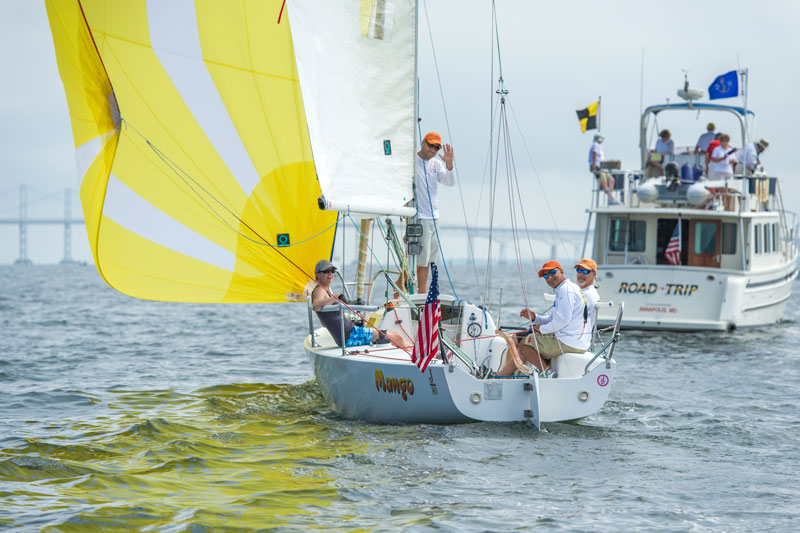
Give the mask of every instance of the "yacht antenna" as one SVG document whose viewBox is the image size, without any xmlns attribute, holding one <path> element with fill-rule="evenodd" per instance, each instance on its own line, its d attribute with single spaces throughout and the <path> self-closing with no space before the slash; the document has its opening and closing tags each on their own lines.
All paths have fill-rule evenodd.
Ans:
<svg viewBox="0 0 800 533">
<path fill-rule="evenodd" d="M 688 73 L 689 71 L 685 69 L 681 69 L 683 70 L 685 80 L 683 89 L 677 91 L 677 95 L 688 102 L 688 105 L 691 109 L 693 101 L 702 98 L 704 94 L 704 91 L 696 89 L 689 89 Z"/>
</svg>

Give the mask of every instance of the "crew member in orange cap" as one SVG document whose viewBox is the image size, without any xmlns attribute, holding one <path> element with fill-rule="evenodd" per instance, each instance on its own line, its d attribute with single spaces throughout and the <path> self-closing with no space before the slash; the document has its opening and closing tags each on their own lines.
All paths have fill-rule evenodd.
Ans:
<svg viewBox="0 0 800 533">
<path fill-rule="evenodd" d="M 588 307 L 588 319 L 587 326 L 592 332 L 596 323 L 597 303 L 600 298 L 597 290 L 595 287 L 595 283 L 597 271 L 597 266 L 595 261 L 589 258 L 583 258 L 575 266 L 577 283 L 581 289 L 587 301 Z"/>
<path fill-rule="evenodd" d="M 428 291 L 427 282 L 430 263 L 435 263 L 438 258 L 439 250 L 439 244 L 436 232 L 436 221 L 439 217 L 438 204 L 438 183 L 451 187 L 455 184 L 454 161 L 454 152 L 452 146 L 448 144 L 443 144 L 441 136 L 435 132 L 429 132 L 424 136 L 421 149 L 417 154 L 415 173 L 415 192 L 417 212 L 417 218 L 423 229 L 422 236 L 419 240 L 421 247 L 421 252 L 417 258 L 417 278 L 418 286 L 417 291 L 423 293 Z M 442 150 L 442 155 L 435 157 Z"/>
<path fill-rule="evenodd" d="M 591 339 L 591 328 L 587 323 L 588 304 L 582 292 L 576 284 L 565 277 L 561 264 L 554 259 L 545 263 L 538 273 L 556 293 L 556 299 L 552 311 L 544 316 L 538 315 L 530 309 L 523 309 L 519 315 L 529 319 L 534 323 L 533 332 L 520 342 L 519 354 L 523 360 L 533 364 L 541 373 L 546 371 L 551 360 L 566 352 L 583 353 L 589 348 Z M 505 365 L 498 371 L 498 375 L 510 375 L 516 368 L 515 362 L 509 354 Z M 557 377 L 551 372 L 546 372 L 546 376 Z"/>
</svg>

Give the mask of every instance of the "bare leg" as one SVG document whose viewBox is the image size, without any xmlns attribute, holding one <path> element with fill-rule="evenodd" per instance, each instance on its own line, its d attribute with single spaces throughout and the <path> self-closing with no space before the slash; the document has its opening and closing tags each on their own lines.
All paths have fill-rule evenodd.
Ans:
<svg viewBox="0 0 800 533">
<path fill-rule="evenodd" d="M 520 354 L 524 360 L 533 364 L 538 370 L 543 372 L 547 367 L 544 362 L 539 353 L 532 347 L 528 345 L 524 344 L 520 346 Z"/>
<path fill-rule="evenodd" d="M 609 177 L 602 186 L 605 192 L 609 198 L 610 200 L 614 200 L 613 193 L 614 179 L 613 177 Z"/>
<path fill-rule="evenodd" d="M 406 284 L 406 280 L 407 278 L 405 270 L 403 270 L 400 275 L 395 282 L 398 288 L 405 292 L 409 290 Z M 396 299 L 400 297 L 400 294 L 396 291 L 393 292 L 393 297 Z"/>
<path fill-rule="evenodd" d="M 417 281 L 418 279 L 417 293 L 427 293 L 428 288 L 427 283 L 428 274 L 429 270 L 429 266 L 417 266 Z"/>
<path fill-rule="evenodd" d="M 392 345 L 405 351 L 409 353 L 406 342 L 402 335 L 396 332 L 388 331 L 384 334 L 389 340 Z M 373 341 L 377 341 L 382 335 L 380 331 L 377 328 L 373 328 Z"/>
<path fill-rule="evenodd" d="M 530 346 L 523 344 L 518 349 L 512 338 L 506 333 L 500 330 L 495 332 L 502 337 L 506 342 L 508 346 L 508 355 L 506 363 L 502 368 L 498 370 L 497 374 L 502 376 L 509 375 L 515 370 L 519 370 L 522 372 L 530 373 L 524 366 L 524 361 L 531 363 L 540 371 L 544 371 L 546 367 L 538 352 Z"/>
<path fill-rule="evenodd" d="M 506 362 L 498 371 L 497 374 L 502 376 L 509 375 L 515 370 L 524 366 L 521 359 L 515 342 L 508 334 L 498 329 L 496 333 L 502 337 L 506 341 L 508 348 Z"/>
</svg>

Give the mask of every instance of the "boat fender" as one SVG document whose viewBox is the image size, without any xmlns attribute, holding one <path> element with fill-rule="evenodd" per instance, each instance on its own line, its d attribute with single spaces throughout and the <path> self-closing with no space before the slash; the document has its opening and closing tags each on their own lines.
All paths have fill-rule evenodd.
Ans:
<svg viewBox="0 0 800 533">
<path fill-rule="evenodd" d="M 652 183 L 647 183 L 640 185 L 637 192 L 639 200 L 646 203 L 654 203 L 658 198 L 658 190 L 656 186 Z"/>
<path fill-rule="evenodd" d="M 687 200 L 693 205 L 697 206 L 705 204 L 712 197 L 712 193 L 703 185 L 699 183 L 695 183 L 688 188 L 687 193 Z"/>
</svg>

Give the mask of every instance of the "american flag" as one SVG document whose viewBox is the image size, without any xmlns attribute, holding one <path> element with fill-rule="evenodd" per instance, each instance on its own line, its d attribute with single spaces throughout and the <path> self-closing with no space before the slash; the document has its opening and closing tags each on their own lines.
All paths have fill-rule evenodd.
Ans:
<svg viewBox="0 0 800 533">
<path fill-rule="evenodd" d="M 670 240 L 664 252 L 665 259 L 672 265 L 680 265 L 681 245 L 681 221 L 678 220 Z"/>
<path fill-rule="evenodd" d="M 419 326 L 411 357 L 414 362 L 424 374 L 429 363 L 435 356 L 439 350 L 439 324 L 441 320 L 441 310 L 438 285 L 438 270 L 435 264 L 431 264 L 432 279 L 424 308 L 419 319 Z"/>
</svg>

